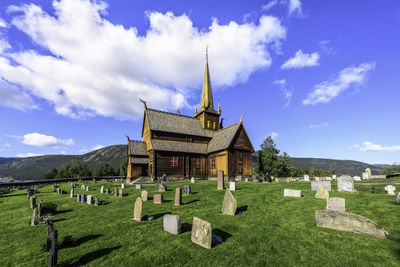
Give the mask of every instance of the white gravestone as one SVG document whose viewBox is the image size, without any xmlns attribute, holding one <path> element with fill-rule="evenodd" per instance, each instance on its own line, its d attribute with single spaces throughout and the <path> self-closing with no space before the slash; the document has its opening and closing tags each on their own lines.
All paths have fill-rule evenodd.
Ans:
<svg viewBox="0 0 400 267">
<path fill-rule="evenodd" d="M 313 191 L 317 191 L 321 185 L 323 185 L 328 189 L 326 190 L 331 191 L 331 181 L 312 181 L 311 184 L 311 190 Z"/>
<path fill-rule="evenodd" d="M 229 187 L 230 191 L 235 191 L 236 189 L 236 182 L 230 182 Z"/>
<path fill-rule="evenodd" d="M 136 184 L 136 189 L 141 189 L 142 188 L 140 184 L 138 184 L 137 186 Z"/>
<path fill-rule="evenodd" d="M 337 178 L 337 191 L 342 192 L 355 192 L 354 187 L 354 180 L 352 177 L 348 176 L 341 176 Z"/>
<path fill-rule="evenodd" d="M 304 175 L 304 181 L 309 181 L 310 180 L 309 175 L 305 174 Z"/>
<path fill-rule="evenodd" d="M 387 194 L 390 195 L 395 195 L 395 190 L 396 190 L 395 186 L 391 185 L 387 185 L 386 187 L 385 185 L 385 191 L 387 191 Z"/>
<path fill-rule="evenodd" d="M 361 181 L 361 177 L 359 176 L 355 176 L 353 177 L 354 181 Z"/>
<path fill-rule="evenodd" d="M 125 188 L 125 184 L 121 184 L 121 188 L 124 189 Z"/>
<path fill-rule="evenodd" d="M 101 186 L 101 188 L 100 193 L 104 193 L 104 186 Z"/>
<path fill-rule="evenodd" d="M 93 196 L 91 195 L 87 195 L 87 204 L 92 205 L 93 203 Z"/>
<path fill-rule="evenodd" d="M 284 189 L 284 197 L 301 197 L 301 190 L 300 190 Z"/>
<path fill-rule="evenodd" d="M 337 211 L 341 212 L 345 212 L 345 200 L 344 198 L 336 197 L 331 197 L 327 199 L 327 205 L 326 209 L 329 210 Z"/>
<path fill-rule="evenodd" d="M 368 180 L 369 178 L 369 174 L 367 172 L 363 172 L 362 175 L 362 179 L 364 180 Z"/>
</svg>

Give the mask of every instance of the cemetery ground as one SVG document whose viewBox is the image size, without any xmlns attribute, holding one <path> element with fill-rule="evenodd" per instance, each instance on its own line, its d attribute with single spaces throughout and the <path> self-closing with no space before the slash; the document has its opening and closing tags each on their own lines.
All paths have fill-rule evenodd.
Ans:
<svg viewBox="0 0 400 267">
<path fill-rule="evenodd" d="M 145 186 L 141 189 L 129 185 L 125 187 L 123 198 L 116 197 L 112 194 L 100 194 L 101 184 L 113 191 L 117 182 L 89 182 L 90 192 L 81 190 L 80 183 L 76 183 L 75 194 L 89 194 L 99 197 L 100 207 L 77 202 L 76 197 L 70 198 L 70 184 L 59 184 L 66 194 L 60 195 L 52 191 L 52 186 L 39 188 L 35 199 L 57 204 L 57 212 L 54 216 L 54 228 L 58 230 L 60 248 L 58 252 L 58 262 L 64 266 L 74 265 L 103 266 L 296 266 L 400 266 L 400 230 L 399 226 L 400 206 L 394 204 L 394 196 L 387 196 L 383 185 L 376 185 L 372 194 L 371 187 L 366 185 L 355 185 L 356 193 L 344 193 L 336 192 L 336 183 L 332 181 L 332 190 L 329 196 L 346 198 L 346 211 L 364 216 L 376 222 L 389 233 L 389 241 L 364 235 L 321 228 L 317 228 L 315 222 L 315 211 L 326 207 L 326 199 L 315 199 L 315 191 L 311 191 L 310 182 L 282 182 L 277 183 L 237 182 L 236 187 L 237 191 L 232 191 L 243 214 L 232 216 L 220 214 L 225 191 L 217 190 L 217 181 L 176 182 L 167 184 L 167 191 L 158 193 L 163 194 L 164 204 L 154 204 L 152 200 L 143 202 L 143 214 L 154 216 L 155 220 L 139 222 L 131 220 L 136 197 L 140 197 L 141 190 L 147 190 L 151 198 L 156 192 L 155 185 Z M 26 190 L 15 190 L 11 193 L 0 195 L 0 266 L 47 266 L 48 254 L 44 248 L 46 237 L 46 224 L 30 226 L 32 212 L 29 205 Z M 216 245 L 209 250 L 191 242 L 191 227 L 194 216 L 210 222 L 214 233 L 222 237 L 224 242 Z M 163 231 L 163 215 L 168 213 L 180 216 L 182 224 L 182 234 L 176 235 Z M 174 203 L 175 188 L 190 184 L 192 195 L 182 195 L 183 205 L 176 207 Z M 299 198 L 283 197 L 284 188 L 301 190 L 303 196 Z M 61 245 L 65 236 L 72 236 L 74 243 L 69 248 Z M 400 181 L 398 178 L 380 182 Z M 225 181 L 225 188 L 230 186 Z"/>
</svg>

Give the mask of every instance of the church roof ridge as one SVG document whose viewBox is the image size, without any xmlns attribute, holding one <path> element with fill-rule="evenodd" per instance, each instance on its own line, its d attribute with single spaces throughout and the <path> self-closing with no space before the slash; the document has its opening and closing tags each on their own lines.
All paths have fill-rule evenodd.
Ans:
<svg viewBox="0 0 400 267">
<path fill-rule="evenodd" d="M 165 111 L 161 110 L 154 109 L 152 108 L 148 108 L 147 110 L 158 112 L 166 114 L 173 115 L 177 116 L 184 117 L 192 119 L 199 119 L 197 118 L 196 118 L 186 115 L 179 114 Z"/>
</svg>

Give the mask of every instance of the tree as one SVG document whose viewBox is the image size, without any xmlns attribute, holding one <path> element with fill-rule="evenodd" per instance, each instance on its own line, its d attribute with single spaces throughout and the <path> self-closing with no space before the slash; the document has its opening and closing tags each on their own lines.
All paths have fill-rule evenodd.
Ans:
<svg viewBox="0 0 400 267">
<path fill-rule="evenodd" d="M 54 168 L 48 173 L 44 174 L 43 179 L 53 179 L 57 177 L 58 171 L 56 168 Z"/>
<path fill-rule="evenodd" d="M 277 149 L 275 144 L 271 136 L 268 136 L 261 145 L 262 161 L 263 167 L 266 173 L 267 173 L 273 176 L 277 176 L 279 167 L 278 168 L 279 162 L 278 156 L 280 151 Z"/>
<path fill-rule="evenodd" d="M 262 176 L 263 176 L 265 175 L 265 171 L 263 163 L 262 154 L 262 152 L 260 151 L 258 151 L 258 174 Z"/>
<path fill-rule="evenodd" d="M 387 175 L 395 174 L 400 173 L 400 165 L 393 164 L 393 165 L 386 166 L 381 172 L 382 174 Z"/>
<path fill-rule="evenodd" d="M 119 176 L 126 176 L 127 162 L 125 158 L 121 163 L 120 165 L 119 172 Z"/>
</svg>

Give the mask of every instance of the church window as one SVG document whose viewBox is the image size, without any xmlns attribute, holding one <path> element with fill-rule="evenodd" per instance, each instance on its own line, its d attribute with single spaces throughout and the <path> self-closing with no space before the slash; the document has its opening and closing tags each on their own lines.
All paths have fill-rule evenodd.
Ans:
<svg viewBox="0 0 400 267">
<path fill-rule="evenodd" d="M 173 167 L 177 167 L 178 165 L 178 157 L 174 156 L 172 156 L 170 160 L 170 166 Z"/>
<path fill-rule="evenodd" d="M 217 168 L 216 167 L 216 158 L 214 157 L 210 159 L 210 167 L 213 169 Z"/>
</svg>

